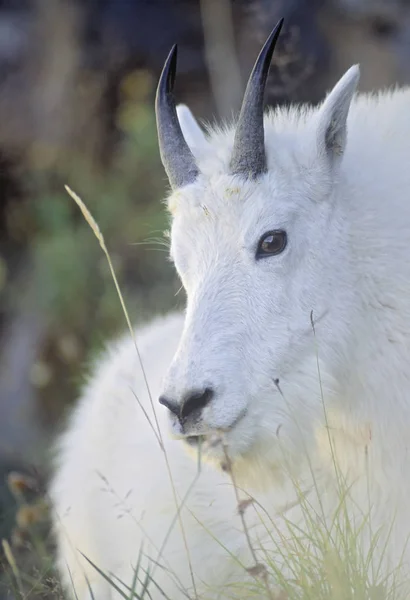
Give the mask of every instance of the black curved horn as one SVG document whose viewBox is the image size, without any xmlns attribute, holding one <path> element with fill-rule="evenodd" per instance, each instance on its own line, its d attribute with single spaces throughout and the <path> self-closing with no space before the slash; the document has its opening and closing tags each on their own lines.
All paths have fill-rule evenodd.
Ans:
<svg viewBox="0 0 410 600">
<path fill-rule="evenodd" d="M 173 93 L 175 79 L 177 59 L 177 45 L 174 45 L 169 54 L 164 65 L 157 88 L 155 104 L 158 137 L 161 159 L 169 180 L 171 187 L 175 189 L 194 182 L 199 172 L 193 155 L 184 138 L 177 115 Z"/>
<path fill-rule="evenodd" d="M 230 166 L 232 174 L 243 174 L 248 177 L 253 178 L 267 171 L 264 135 L 263 117 L 264 99 L 264 93 L 272 57 L 283 23 L 283 18 L 276 25 L 263 47 L 256 61 L 248 81 L 236 129 Z"/>
</svg>

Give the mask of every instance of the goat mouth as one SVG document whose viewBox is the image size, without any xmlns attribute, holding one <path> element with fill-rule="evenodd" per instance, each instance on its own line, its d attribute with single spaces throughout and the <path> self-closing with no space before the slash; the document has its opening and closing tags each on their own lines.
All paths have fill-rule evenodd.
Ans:
<svg viewBox="0 0 410 600">
<path fill-rule="evenodd" d="M 197 446 L 201 443 L 202 444 L 205 440 L 205 436 L 201 435 L 194 435 L 192 436 L 188 436 L 184 438 L 184 440 L 189 446 L 193 446 L 193 447 Z"/>
<path fill-rule="evenodd" d="M 239 422 L 246 417 L 247 412 L 245 409 L 230 426 L 224 429 L 216 430 L 212 430 L 203 434 L 191 435 L 185 435 L 183 438 L 188 445 L 192 447 L 196 447 L 202 445 L 207 442 L 209 447 L 213 447 L 217 446 L 223 442 L 223 435 L 235 429 Z"/>
<path fill-rule="evenodd" d="M 209 450 L 218 446 L 224 442 L 220 436 L 210 435 L 212 436 L 206 435 L 193 435 L 191 436 L 187 436 L 183 439 L 189 446 L 197 448 L 203 448 Z"/>
</svg>

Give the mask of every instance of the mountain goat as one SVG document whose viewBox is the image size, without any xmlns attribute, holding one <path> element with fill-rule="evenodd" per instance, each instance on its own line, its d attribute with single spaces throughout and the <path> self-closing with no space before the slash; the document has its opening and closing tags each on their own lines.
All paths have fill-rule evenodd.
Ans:
<svg viewBox="0 0 410 600">
<path fill-rule="evenodd" d="M 187 293 L 186 313 L 163 316 L 136 332 L 137 353 L 131 332 L 111 346 L 98 364 L 59 443 L 56 469 L 50 488 L 59 568 L 65 587 L 73 598 L 114 599 L 131 590 L 136 566 L 140 593 L 148 569 L 150 598 L 246 598 L 260 584 L 259 597 L 272 593 L 276 580 L 266 565 L 269 555 L 284 574 L 289 566 L 283 558 L 291 522 L 301 534 L 308 528 L 303 499 L 322 523 L 333 522 L 342 480 L 348 487 L 349 520 L 359 528 L 355 543 L 377 562 L 382 556 L 385 576 L 400 563 L 407 578 L 410 557 L 406 544 L 410 529 L 410 477 L 408 449 L 410 440 L 410 172 L 410 89 L 386 91 L 377 95 L 355 94 L 360 70 L 351 66 L 319 107 L 286 107 L 263 115 L 263 94 L 273 50 L 282 25 L 279 21 L 256 61 L 236 124 L 204 133 L 186 106 L 175 107 L 172 91 L 176 69 L 176 46 L 171 50 L 160 79 L 155 103 L 161 156 L 172 190 L 167 202 L 172 219 L 170 254 Z M 371 513 L 371 528 L 360 525 Z"/>
</svg>

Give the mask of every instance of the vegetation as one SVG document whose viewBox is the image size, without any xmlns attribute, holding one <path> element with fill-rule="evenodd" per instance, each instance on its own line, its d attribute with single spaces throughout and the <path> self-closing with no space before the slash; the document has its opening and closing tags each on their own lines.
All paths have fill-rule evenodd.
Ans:
<svg viewBox="0 0 410 600">
<path fill-rule="evenodd" d="M 152 93 L 153 82 L 148 74 L 140 73 L 126 82 L 118 123 L 123 136 L 116 146 L 112 164 L 105 169 L 86 155 L 59 156 L 53 161 L 42 161 L 39 154 L 37 165 L 24 174 L 25 200 L 14 204 L 10 217 L 17 238 L 28 241 L 28 275 L 6 283 L 7 303 L 22 312 L 31 311 L 42 324 L 40 351 L 31 370 L 31 380 L 37 391 L 37 410 L 43 426 L 52 434 L 77 396 L 90 362 L 109 339 L 124 331 L 124 317 L 106 260 L 77 207 L 64 188 L 66 183 L 85 197 L 104 234 L 133 324 L 144 321 L 153 314 L 175 307 L 182 299 L 175 296 L 179 286 L 166 254 L 167 215 L 161 202 L 166 189 L 166 179 L 159 161 L 153 107 L 147 96 Z M 29 491 L 29 500 L 12 485 L 0 487 L 0 534 L 5 541 L 0 549 L 0 597 L 9 589 L 10 598 L 59 598 L 58 583 L 52 572 L 52 552 L 43 482 L 47 474 L 47 467 L 40 473 L 34 472 L 34 490 Z M 46 465 L 50 440 L 46 437 L 33 462 Z M 31 478 L 32 465 L 26 465 Z"/>
</svg>

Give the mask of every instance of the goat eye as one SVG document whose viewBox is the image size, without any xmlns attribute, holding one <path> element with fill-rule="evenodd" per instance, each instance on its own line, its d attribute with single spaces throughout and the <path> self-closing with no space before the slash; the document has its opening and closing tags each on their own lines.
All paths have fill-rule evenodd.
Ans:
<svg viewBox="0 0 410 600">
<path fill-rule="evenodd" d="M 287 235 L 285 231 L 281 230 L 274 230 L 276 231 L 271 231 L 264 234 L 259 241 L 256 254 L 257 259 L 275 255 L 279 254 L 284 251 L 287 244 Z"/>
</svg>

